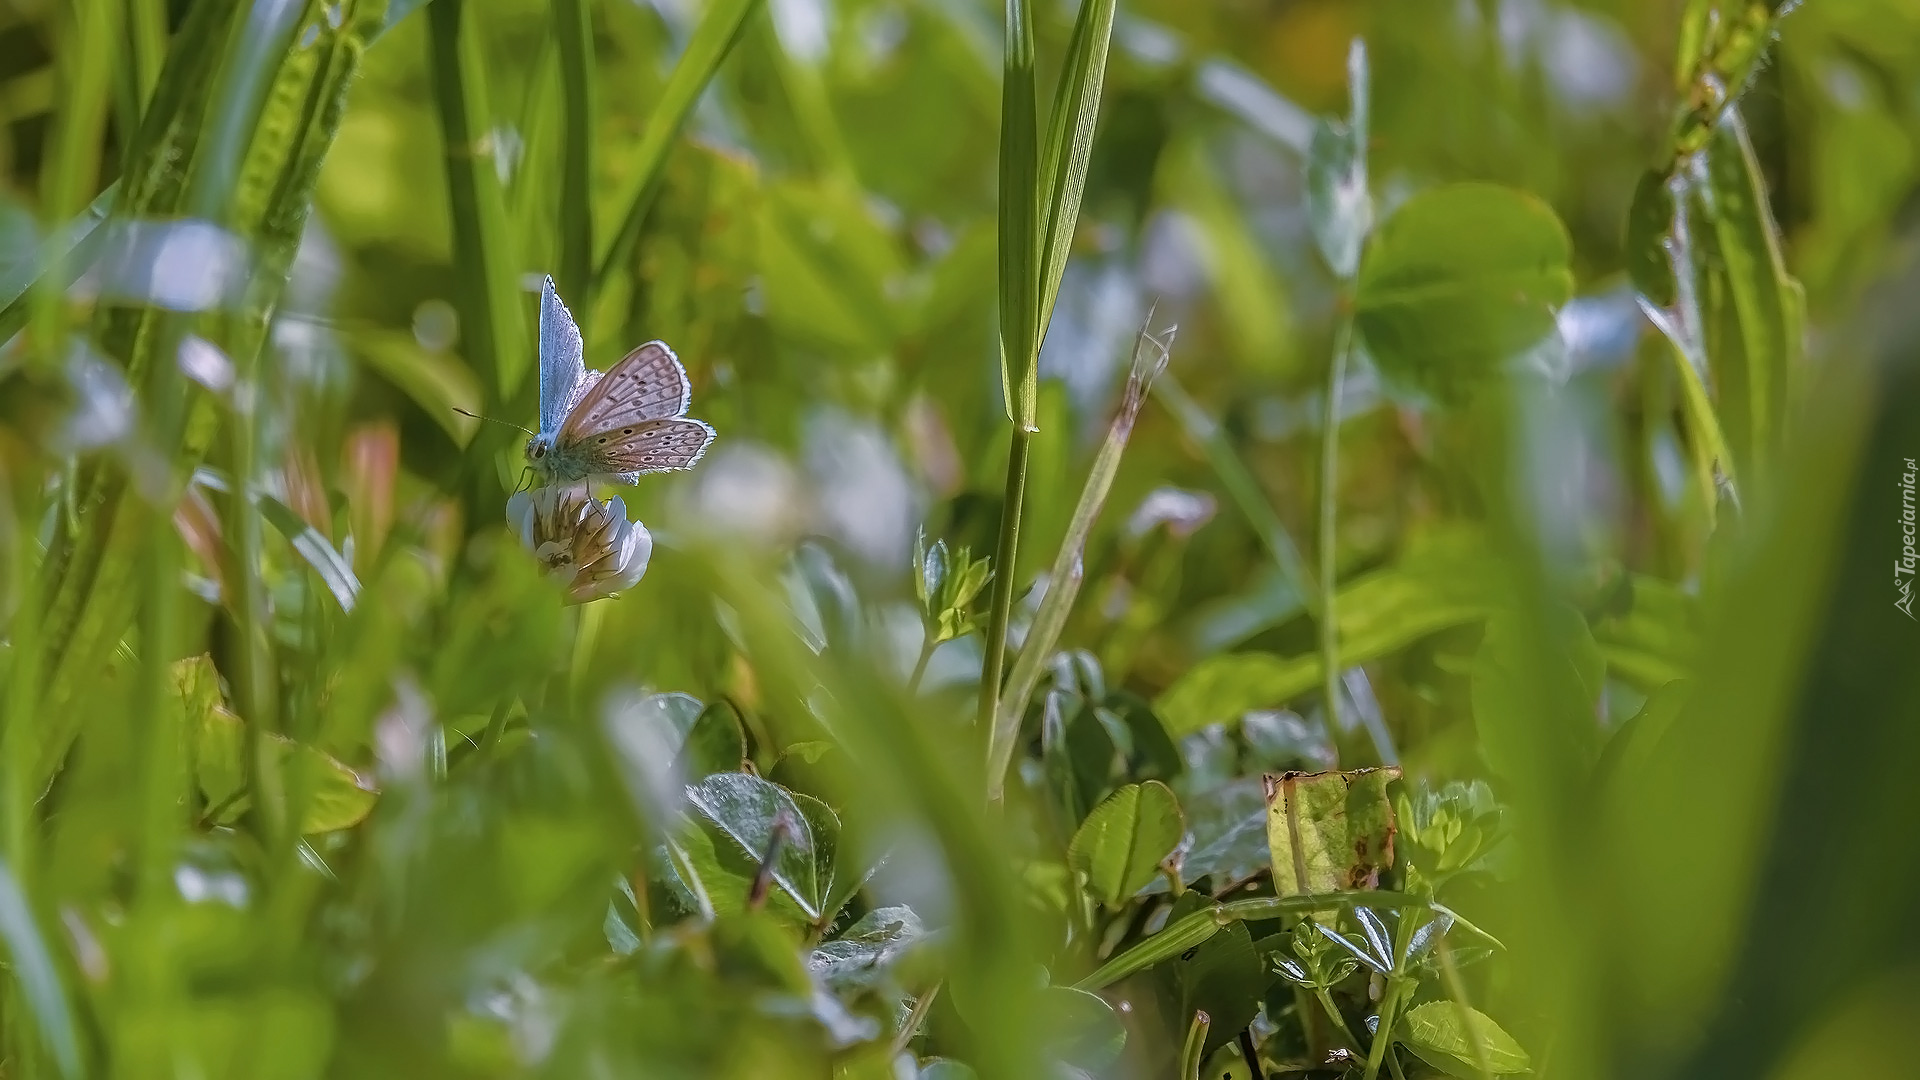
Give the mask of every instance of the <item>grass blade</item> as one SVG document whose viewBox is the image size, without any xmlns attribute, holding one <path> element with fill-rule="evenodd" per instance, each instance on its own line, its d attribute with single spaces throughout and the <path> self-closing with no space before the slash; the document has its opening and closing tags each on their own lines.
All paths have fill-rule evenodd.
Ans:
<svg viewBox="0 0 1920 1080">
<path fill-rule="evenodd" d="M 1179 955 L 1211 938 L 1216 932 L 1235 921 L 1278 918 L 1285 915 L 1306 915 L 1337 908 L 1405 909 L 1430 907 L 1429 901 L 1403 893 L 1374 890 L 1351 890 L 1332 893 L 1260 898 L 1214 904 L 1173 921 L 1157 933 L 1114 955 L 1105 963 L 1073 984 L 1078 989 L 1096 991 L 1132 974 Z"/>
<path fill-rule="evenodd" d="M 289 507 L 272 496 L 260 495 L 257 500 L 260 512 L 288 542 L 299 556 L 312 568 L 345 612 L 352 612 L 361 584 L 346 559 L 315 529 Z"/>
<path fill-rule="evenodd" d="M 1063 628 L 1083 580 L 1083 557 L 1086 545 L 1117 471 L 1133 428 L 1154 378 L 1165 369 L 1176 328 L 1170 328 L 1157 337 L 1144 326 L 1136 341 L 1134 360 L 1121 403 L 1084 486 L 1051 571 L 1050 585 L 1017 656 L 996 710 L 989 748 L 988 798 L 999 800 L 1026 707 Z"/>
<path fill-rule="evenodd" d="M 592 172 L 593 126 L 593 92 L 596 70 L 591 23 L 587 0 L 553 0 L 554 34 L 557 42 L 564 126 L 559 216 L 560 251 L 555 277 L 561 296 L 588 296 L 592 276 L 593 246 L 590 184 Z M 581 318 L 591 314 L 583 309 Z"/>
<path fill-rule="evenodd" d="M 454 262 L 459 283 L 458 306 L 467 359 L 498 401 L 511 400 L 531 362 L 521 294 L 517 282 L 518 265 L 493 154 L 492 123 L 477 17 L 481 9 L 462 0 L 443 0 L 429 5 L 430 64 L 445 146 L 448 192 L 453 221 Z M 480 441 L 502 442 L 501 436 L 489 436 Z"/>
<path fill-rule="evenodd" d="M 106 123 L 108 91 L 115 70 L 120 10 L 115 3 L 78 4 L 71 10 L 72 22 L 56 16 L 61 45 L 55 50 L 59 106 L 55 114 L 50 154 L 42 161 L 41 194 L 43 211 L 52 222 L 63 221 L 77 213 L 92 199 L 100 168 L 102 134 Z M 57 272 L 39 290 L 33 302 L 33 321 L 39 361 L 45 368 L 58 364 L 65 346 L 64 288 L 54 283 L 65 276 Z M 56 268 L 65 255 L 55 256 Z"/>
<path fill-rule="evenodd" d="M 1020 431 L 1034 430 L 1037 405 L 1038 291 L 1036 287 L 1044 222 L 1037 221 L 1039 168 L 1036 122 L 1035 57 L 1031 8 L 1022 0 L 1007 0 L 1005 11 L 1005 51 L 1002 92 L 998 202 L 998 283 L 1002 385 L 1008 417 Z M 1010 558 L 996 564 L 1001 583 L 1012 583 Z"/>
<path fill-rule="evenodd" d="M 1018 543 L 1037 408 L 1038 294 L 1039 247 L 1037 139 L 1032 11 L 1022 0 L 1006 0 L 998 188 L 998 258 L 999 342 L 1004 406 L 1013 425 L 995 557 L 988 626 L 975 723 L 986 732 L 988 761 L 993 761 L 997 707 L 1004 670 L 1006 636 L 1016 579 Z"/>
<path fill-rule="evenodd" d="M 0 280 L 0 342 L 9 339 L 26 324 L 32 299 L 28 291 L 44 280 L 43 287 L 56 293 L 70 287 L 97 255 L 104 237 L 99 228 L 111 213 L 119 188 L 117 180 L 94 198 L 87 208 L 41 243 L 39 253 L 13 264 Z"/>
<path fill-rule="evenodd" d="M 1190 439 L 1199 446 L 1232 501 L 1273 558 L 1285 579 L 1317 619 L 1321 601 L 1315 577 L 1307 566 L 1295 542 L 1264 495 L 1258 480 L 1240 459 L 1221 427 L 1193 400 L 1170 373 L 1155 382 L 1156 394 Z"/>
<path fill-rule="evenodd" d="M 237 235 L 253 239 L 256 256 L 240 311 L 221 319 L 228 353 L 237 366 L 252 366 L 281 291 L 309 209 L 313 186 L 344 107 L 346 89 L 377 13 L 377 2 L 308 10 L 294 2 L 263 5 L 242 14 L 232 1 L 196 4 L 178 32 L 112 205 L 118 217 L 139 218 L 188 216 L 219 221 Z M 63 520 L 41 571 L 49 589 L 45 628 L 48 715 L 62 720 L 40 734 L 34 767 L 40 785 L 57 771 L 79 720 L 71 704 L 120 641 L 134 617 L 146 527 L 168 515 L 130 492 L 126 473 L 106 461 L 83 467 L 74 486 L 82 511 L 71 524 Z M 154 307 L 101 307 L 94 331 L 105 352 L 125 359 L 129 382 L 143 392 L 155 444 L 183 448 L 172 462 L 175 486 L 222 429 L 210 399 L 199 399 L 195 421 L 187 424 L 185 383 L 172 357 L 186 329 L 183 318 Z M 307 49 L 290 47 L 304 27 L 315 34 Z M 162 565 L 148 571 L 175 583 Z M 146 549 L 162 562 L 167 552 Z"/>
<path fill-rule="evenodd" d="M 737 40 L 748 15 L 758 6 L 760 0 L 717 0 L 707 11 L 679 59 L 649 119 L 631 168 L 631 178 L 619 203 L 628 207 L 594 274 L 591 292 L 573 310 L 590 309 L 592 300 L 631 253 L 663 175 L 667 155 L 696 102 Z"/>
<path fill-rule="evenodd" d="M 1367 187 L 1367 155 L 1369 80 L 1367 55 L 1363 40 L 1355 38 L 1349 52 L 1350 111 L 1343 139 L 1315 140 L 1315 158 L 1309 164 L 1310 191 L 1320 191 L 1310 178 L 1325 175 L 1328 198 L 1316 208 L 1317 236 L 1322 239 L 1322 251 L 1341 278 L 1349 299 L 1373 213 Z M 1324 391 L 1318 503 L 1319 610 L 1316 615 L 1322 665 L 1322 700 L 1330 731 L 1342 730 L 1339 687 L 1343 669 L 1340 664 L 1337 608 L 1338 544 L 1337 517 L 1339 472 L 1340 402 L 1355 327 L 1352 304 L 1342 303 Z M 1321 203 L 1310 195 L 1310 205 Z"/>
<path fill-rule="evenodd" d="M 1039 272 L 1041 284 L 1036 330 L 1038 339 L 1044 339 L 1076 226 L 1094 138 L 1117 0 L 1083 0 L 1070 39 L 1066 63 L 1061 73 L 1052 106 L 1042 174 L 1048 201 L 1042 223 L 1045 233 Z"/>
<path fill-rule="evenodd" d="M 7 864 L 0 861 L 0 943 L 4 943 L 8 960 L 43 1040 L 52 1053 L 61 1076 L 78 1077 L 84 1073 L 76 1030 L 70 1006 L 51 952 L 33 916 L 32 910 L 19 882 Z"/>
</svg>

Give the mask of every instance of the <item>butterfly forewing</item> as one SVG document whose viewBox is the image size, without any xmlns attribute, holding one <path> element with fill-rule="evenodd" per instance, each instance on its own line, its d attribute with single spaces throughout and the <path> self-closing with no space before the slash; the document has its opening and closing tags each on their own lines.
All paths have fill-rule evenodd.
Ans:
<svg viewBox="0 0 1920 1080">
<path fill-rule="evenodd" d="M 608 474 L 686 470 L 697 463 L 714 436 L 713 428 L 701 421 L 683 418 L 666 418 L 643 421 L 594 436 L 585 443 L 584 448 L 595 472 Z"/>
<path fill-rule="evenodd" d="M 581 394 L 581 385 L 586 377 L 582 337 L 572 316 L 556 293 L 552 278 L 548 277 L 544 282 L 539 320 L 540 431 L 554 433 L 568 416 L 568 410 Z"/>
<path fill-rule="evenodd" d="M 561 442 L 591 443 L 598 436 L 619 431 L 642 422 L 683 416 L 690 404 L 690 385 L 686 372 L 670 348 L 656 340 L 637 347 L 614 365 L 583 394 L 566 418 L 560 432 Z"/>
</svg>

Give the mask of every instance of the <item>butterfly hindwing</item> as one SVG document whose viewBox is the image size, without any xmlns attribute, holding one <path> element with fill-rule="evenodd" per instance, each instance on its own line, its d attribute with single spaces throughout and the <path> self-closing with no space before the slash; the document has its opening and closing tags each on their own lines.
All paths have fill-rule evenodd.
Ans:
<svg viewBox="0 0 1920 1080">
<path fill-rule="evenodd" d="M 581 446 L 592 471 L 601 474 L 639 473 L 686 470 L 697 463 L 714 437 L 713 428 L 701 421 L 676 417 L 640 421 L 593 436 Z"/>
<path fill-rule="evenodd" d="M 690 402 L 690 385 L 686 372 L 671 349 L 660 341 L 651 341 L 633 350 L 614 365 L 583 394 L 566 417 L 560 431 L 560 442 L 587 442 L 597 436 L 642 422 L 684 416 Z"/>
<path fill-rule="evenodd" d="M 581 397 L 586 375 L 582 337 L 575 321 L 555 291 L 550 275 L 543 285 L 539 324 L 540 411 L 539 420 L 540 432 L 555 433 L 567 418 L 576 399 Z"/>
</svg>

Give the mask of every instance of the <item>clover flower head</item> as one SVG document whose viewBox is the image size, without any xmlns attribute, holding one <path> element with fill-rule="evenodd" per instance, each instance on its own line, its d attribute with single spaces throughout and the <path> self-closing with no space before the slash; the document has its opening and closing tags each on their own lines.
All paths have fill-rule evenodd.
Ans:
<svg viewBox="0 0 1920 1080">
<path fill-rule="evenodd" d="M 513 494 L 507 502 L 508 521 L 515 526 L 522 544 L 540 562 L 548 578 L 565 586 L 569 603 L 581 603 L 611 595 L 636 584 L 645 573 L 652 550 L 652 537 L 643 524 L 628 520 L 623 500 L 616 496 L 604 504 L 594 500 L 582 486 L 548 486 Z"/>
</svg>

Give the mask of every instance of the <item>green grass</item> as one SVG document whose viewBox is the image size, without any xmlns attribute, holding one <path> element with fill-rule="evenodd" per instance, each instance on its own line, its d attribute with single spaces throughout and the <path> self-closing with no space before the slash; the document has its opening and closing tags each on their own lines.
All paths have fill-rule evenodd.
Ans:
<svg viewBox="0 0 1920 1080">
<path fill-rule="evenodd" d="M 990 1078 L 1895 1076 L 1911 1072 L 1917 859 L 1900 823 L 1916 747 L 1915 626 L 1900 607 L 1906 461 L 1919 452 L 1912 207 L 1920 190 L 1920 30 L 1900 0 L 1491 5 L 768 2 L 127 0 L 0 13 L 0 1076 Z M 594 490 L 589 516 L 541 522 L 578 561 L 647 568 L 616 596 L 536 560 L 507 516 L 538 398 L 538 283 L 552 274 L 599 370 L 650 338 L 675 348 L 716 443 L 696 469 Z"/>
</svg>

